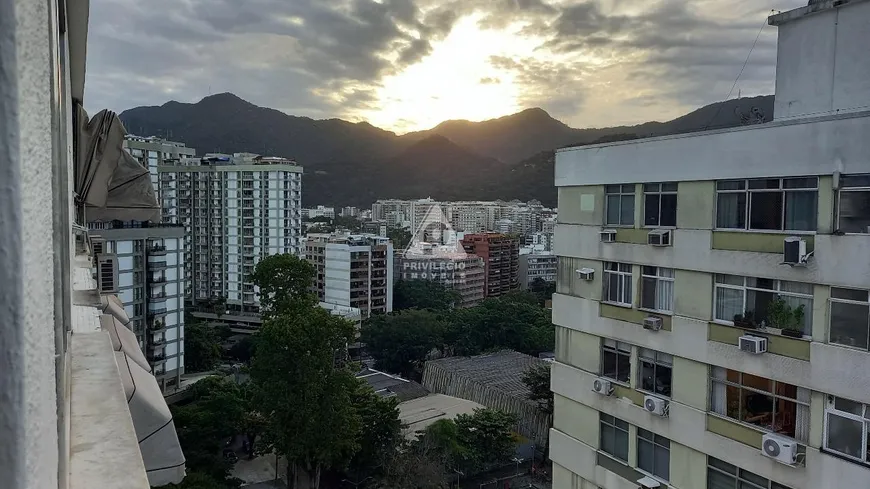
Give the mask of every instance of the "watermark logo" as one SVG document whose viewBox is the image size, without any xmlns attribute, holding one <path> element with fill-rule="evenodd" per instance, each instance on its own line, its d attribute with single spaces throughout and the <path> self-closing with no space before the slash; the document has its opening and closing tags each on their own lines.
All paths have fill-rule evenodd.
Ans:
<svg viewBox="0 0 870 489">
<path fill-rule="evenodd" d="M 434 280 L 444 280 L 455 284 L 464 282 L 468 255 L 465 251 L 458 234 L 453 228 L 442 208 L 437 204 L 431 204 L 420 221 L 415 224 L 415 228 L 408 246 L 402 252 L 402 260 L 401 271 L 404 278 Z"/>
</svg>

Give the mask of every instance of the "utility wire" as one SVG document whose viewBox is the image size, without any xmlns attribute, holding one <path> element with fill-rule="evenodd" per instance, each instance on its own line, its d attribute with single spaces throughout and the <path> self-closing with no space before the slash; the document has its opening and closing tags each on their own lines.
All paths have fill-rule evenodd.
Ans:
<svg viewBox="0 0 870 489">
<path fill-rule="evenodd" d="M 753 51 L 756 46 L 762 32 L 767 23 L 767 16 L 764 20 L 758 32 L 747 56 L 727 96 L 719 105 L 713 116 L 708 123 L 704 126 L 704 130 L 706 130 L 719 114 L 724 105 L 733 93 L 734 89 L 746 67 Z M 771 10 L 772 13 L 775 10 Z"/>
</svg>

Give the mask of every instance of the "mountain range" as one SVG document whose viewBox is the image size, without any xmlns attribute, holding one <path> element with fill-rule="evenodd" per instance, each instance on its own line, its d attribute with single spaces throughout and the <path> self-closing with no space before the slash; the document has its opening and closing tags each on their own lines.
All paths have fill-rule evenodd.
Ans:
<svg viewBox="0 0 870 489">
<path fill-rule="evenodd" d="M 773 95 L 735 99 L 705 106 L 673 120 L 628 126 L 578 129 L 566 125 L 539 108 L 533 108 L 500 118 L 478 122 L 459 120 L 446 121 L 428 130 L 399 135 L 364 122 L 354 123 L 338 119 L 319 120 L 289 115 L 277 110 L 258 106 L 229 93 L 209 96 L 194 104 L 171 101 L 159 106 L 135 107 L 119 114 L 128 132 L 142 136 L 158 136 L 184 143 L 196 149 L 198 154 L 248 152 L 293 158 L 304 167 L 303 188 L 303 205 L 369 206 L 376 199 L 432 197 L 443 200 L 539 200 L 547 206 L 556 206 L 556 190 L 553 185 L 554 150 L 561 147 L 696 131 L 706 128 L 732 127 L 745 123 L 749 113 L 768 121 L 773 113 Z"/>
</svg>

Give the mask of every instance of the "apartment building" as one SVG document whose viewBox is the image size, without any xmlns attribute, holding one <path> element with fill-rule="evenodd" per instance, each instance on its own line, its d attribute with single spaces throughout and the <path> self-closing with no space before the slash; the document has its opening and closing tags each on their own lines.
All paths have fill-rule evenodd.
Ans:
<svg viewBox="0 0 870 489">
<path fill-rule="evenodd" d="M 372 204 L 371 215 L 371 220 L 385 220 L 390 227 L 399 227 L 410 226 L 412 212 L 411 205 L 411 201 L 395 199 L 381 199 Z"/>
<path fill-rule="evenodd" d="M 320 301 L 325 303 L 359 309 L 364 320 L 374 314 L 391 312 L 393 307 L 393 246 L 388 238 L 374 235 L 320 234 L 309 234 L 306 239 L 304 250 L 306 259 L 313 264 L 316 270 L 314 289 Z"/>
<path fill-rule="evenodd" d="M 867 44 L 870 1 L 821 1 L 768 18 L 779 29 L 774 121 L 764 124 L 563 149 L 556 152 L 555 178 L 560 202 L 555 247 L 560 262 L 552 314 L 556 330 L 556 361 L 551 369 L 555 408 L 550 447 L 555 488 L 806 489 L 864 487 L 870 479 L 870 233 L 870 125 Z"/>
<path fill-rule="evenodd" d="M 144 137 L 128 134 L 124 140 L 124 148 L 144 166 L 148 168 L 152 184 L 155 189 L 159 189 L 158 176 L 158 166 L 176 164 L 185 158 L 193 158 L 196 154 L 195 149 L 187 147 L 184 143 L 169 141 L 155 136 Z"/>
<path fill-rule="evenodd" d="M 533 249 L 520 249 L 518 273 L 519 287 L 526 291 L 535 280 L 540 279 L 550 283 L 555 283 L 556 281 L 558 266 L 558 257 L 554 254 L 548 251 Z"/>
<path fill-rule="evenodd" d="M 400 280 L 424 280 L 436 282 L 459 293 L 461 300 L 455 307 L 471 307 L 480 303 L 485 298 L 485 269 L 483 259 L 475 255 L 468 254 L 463 251 L 456 253 L 453 249 L 447 250 L 442 246 L 426 243 L 417 248 L 411 248 L 398 257 L 396 275 Z"/>
<path fill-rule="evenodd" d="M 316 208 L 302 209 L 301 212 L 302 217 L 310 219 L 312 218 L 325 217 L 331 219 L 335 218 L 335 210 L 333 207 L 329 207 L 318 205 Z"/>
<path fill-rule="evenodd" d="M 475 255 L 483 259 L 485 274 L 484 278 L 485 284 L 485 297 L 493 297 L 498 296 L 518 287 L 519 243 L 517 238 L 497 233 L 482 233 L 478 234 L 464 234 L 461 243 L 466 253 Z"/>
<path fill-rule="evenodd" d="M 117 256 L 118 266 L 118 296 L 130 321 L 129 327 L 135 335 L 163 392 L 174 390 L 180 385 L 180 379 L 184 371 L 184 256 L 183 251 L 184 227 L 134 222 L 93 222 L 89 224 L 92 241 L 100 253 L 104 252 Z"/>
<path fill-rule="evenodd" d="M 254 285 L 248 277 L 261 257 L 282 253 L 300 254 L 301 248 L 301 167 L 291 160 L 245 153 L 238 153 L 233 155 L 209 154 L 199 161 L 158 167 L 164 221 L 183 225 L 187 232 L 184 250 L 186 297 L 195 304 L 223 297 L 230 312 L 257 313 L 259 301 Z"/>
</svg>

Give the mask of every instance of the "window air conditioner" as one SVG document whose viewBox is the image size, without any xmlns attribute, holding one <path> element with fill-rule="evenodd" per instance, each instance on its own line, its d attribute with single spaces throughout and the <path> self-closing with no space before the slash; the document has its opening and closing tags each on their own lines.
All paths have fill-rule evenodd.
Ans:
<svg viewBox="0 0 870 489">
<path fill-rule="evenodd" d="M 643 407 L 649 412 L 656 415 L 664 417 L 668 415 L 669 409 L 669 405 L 667 400 L 657 397 L 648 395 L 644 397 L 644 402 Z"/>
<path fill-rule="evenodd" d="M 662 247 L 671 245 L 671 230 L 656 229 L 649 232 L 648 235 L 648 244 L 654 246 Z"/>
<path fill-rule="evenodd" d="M 659 331 L 662 327 L 662 320 L 660 317 L 652 316 L 648 316 L 643 319 L 643 325 L 644 329 L 654 331 Z"/>
<path fill-rule="evenodd" d="M 661 487 L 660 482 L 648 476 L 646 476 L 636 481 L 639 485 L 639 489 L 657 489 Z"/>
<path fill-rule="evenodd" d="M 117 256 L 113 254 L 101 254 L 97 256 L 97 282 L 99 294 L 113 294 L 118 292 L 118 263 Z"/>
<path fill-rule="evenodd" d="M 610 243 L 616 241 L 616 235 L 617 231 L 614 229 L 604 229 L 600 231 L 600 238 L 601 242 Z"/>
<path fill-rule="evenodd" d="M 739 347 L 742 351 L 754 354 L 759 354 L 767 352 L 767 338 L 748 335 L 739 337 Z"/>
<path fill-rule="evenodd" d="M 763 434 L 762 443 L 762 454 L 779 462 L 788 465 L 795 465 L 797 457 L 797 448 L 798 444 L 793 439 L 772 433 Z"/>
<path fill-rule="evenodd" d="M 807 263 L 812 253 L 807 253 L 806 248 L 806 240 L 799 237 L 788 237 L 784 239 L 783 256 L 783 263 L 792 266 L 806 266 Z"/>
<path fill-rule="evenodd" d="M 102 254 L 105 252 L 105 240 L 97 238 L 91 238 L 91 251 L 94 256 Z"/>
<path fill-rule="evenodd" d="M 610 380 L 603 378 L 596 378 L 593 383 L 592 390 L 600 395 L 609 396 L 612 394 L 613 390 L 612 385 Z"/>
<path fill-rule="evenodd" d="M 578 277 L 583 280 L 590 281 L 594 279 L 594 269 L 590 268 L 582 268 L 576 270 Z"/>
</svg>

